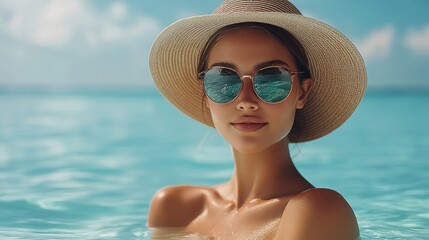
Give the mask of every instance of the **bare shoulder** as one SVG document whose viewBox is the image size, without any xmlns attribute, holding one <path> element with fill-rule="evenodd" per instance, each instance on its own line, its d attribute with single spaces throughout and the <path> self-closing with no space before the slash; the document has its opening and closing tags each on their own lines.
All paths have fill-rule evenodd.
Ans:
<svg viewBox="0 0 429 240">
<path fill-rule="evenodd" d="M 189 186 L 169 186 L 161 189 L 156 193 L 151 202 L 148 217 L 148 221 L 147 223 L 149 227 L 185 227 L 203 211 L 204 207 L 205 197 L 207 189 L 205 187 Z"/>
<path fill-rule="evenodd" d="M 312 188 L 301 193 L 292 198 L 284 210 L 282 218 L 278 228 L 276 239 L 289 239 L 291 240 L 306 239 L 352 240 L 358 239 L 359 235 L 359 230 L 356 218 L 352 209 L 346 200 L 336 191 L 328 189 Z"/>
</svg>

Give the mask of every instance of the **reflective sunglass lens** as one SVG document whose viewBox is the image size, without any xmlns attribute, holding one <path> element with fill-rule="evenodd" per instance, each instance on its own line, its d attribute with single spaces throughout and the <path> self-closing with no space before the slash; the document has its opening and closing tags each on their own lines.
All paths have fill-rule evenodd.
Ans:
<svg viewBox="0 0 429 240">
<path fill-rule="evenodd" d="M 239 92 L 241 88 L 241 80 L 239 76 L 233 71 L 229 69 L 221 68 L 213 68 L 208 70 L 205 74 L 203 79 L 205 92 L 209 98 L 215 102 L 220 103 L 226 103 L 230 102 L 235 99 Z"/>
<path fill-rule="evenodd" d="M 272 67 L 274 68 L 267 68 L 262 70 L 255 76 L 254 81 L 254 88 L 257 95 L 264 101 L 271 103 L 276 103 L 281 101 L 285 99 L 289 95 L 291 88 L 292 81 L 290 73 L 286 70 L 282 68 Z"/>
</svg>

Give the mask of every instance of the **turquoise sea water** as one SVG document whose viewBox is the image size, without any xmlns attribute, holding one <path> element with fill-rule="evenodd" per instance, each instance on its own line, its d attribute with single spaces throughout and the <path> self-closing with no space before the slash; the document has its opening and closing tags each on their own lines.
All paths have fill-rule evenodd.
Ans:
<svg viewBox="0 0 429 240">
<path fill-rule="evenodd" d="M 150 232 L 145 225 L 150 198 L 159 187 L 175 184 L 216 184 L 229 179 L 233 167 L 229 147 L 215 132 L 180 114 L 155 92 L 77 93 L 14 93 L 1 92 L 0 97 L 0 239 L 148 239 Z M 370 92 L 349 121 L 335 132 L 319 140 L 293 146 L 296 166 L 315 186 L 332 188 L 342 193 L 355 210 L 361 228 L 361 239 L 429 239 L 429 93 L 374 93 Z"/>
</svg>

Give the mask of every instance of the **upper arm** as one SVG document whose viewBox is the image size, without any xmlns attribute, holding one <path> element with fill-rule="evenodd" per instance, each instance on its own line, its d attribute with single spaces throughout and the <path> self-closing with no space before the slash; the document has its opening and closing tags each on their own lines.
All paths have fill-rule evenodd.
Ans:
<svg viewBox="0 0 429 240">
<path fill-rule="evenodd" d="M 174 186 L 164 188 L 158 191 L 153 198 L 150 206 L 147 223 L 148 227 L 185 227 L 200 214 L 204 206 L 204 196 L 201 192 L 194 188 L 185 186 Z"/>
<path fill-rule="evenodd" d="M 332 190 L 326 189 L 310 189 L 294 197 L 288 204 L 285 209 L 277 232 L 276 239 L 301 240 L 311 239 L 314 240 L 354 240 L 359 238 L 359 231 L 357 221 L 352 209 L 345 199 L 338 193 Z"/>
</svg>

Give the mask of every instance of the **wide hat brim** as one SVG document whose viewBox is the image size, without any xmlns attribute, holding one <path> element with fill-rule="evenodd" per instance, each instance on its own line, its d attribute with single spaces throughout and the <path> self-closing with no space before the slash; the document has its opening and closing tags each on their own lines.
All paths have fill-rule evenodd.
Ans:
<svg viewBox="0 0 429 240">
<path fill-rule="evenodd" d="M 200 55 L 206 42 L 218 29 L 231 24 L 245 22 L 257 22 L 271 24 L 286 29 L 298 40 L 306 51 L 311 75 L 314 81 L 314 86 L 304 108 L 296 112 L 295 123 L 289 135 L 289 142 L 303 142 L 319 138 L 331 132 L 340 126 L 351 116 L 363 97 L 367 84 L 367 75 L 363 60 L 358 50 L 345 36 L 331 26 L 317 20 L 296 14 L 273 12 L 238 12 L 236 13 L 203 15 L 180 20 L 169 26 L 160 33 L 152 46 L 149 58 L 149 65 L 154 82 L 160 91 L 174 106 L 187 115 L 196 120 L 209 126 L 213 127 L 210 111 L 203 102 L 204 95 L 197 78 L 197 66 Z"/>
</svg>

